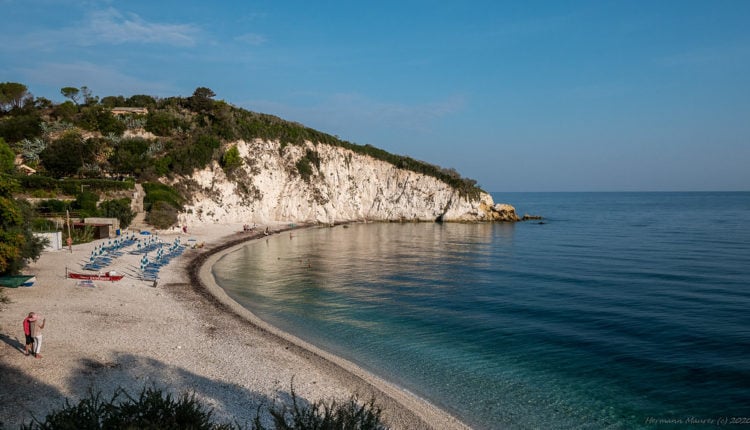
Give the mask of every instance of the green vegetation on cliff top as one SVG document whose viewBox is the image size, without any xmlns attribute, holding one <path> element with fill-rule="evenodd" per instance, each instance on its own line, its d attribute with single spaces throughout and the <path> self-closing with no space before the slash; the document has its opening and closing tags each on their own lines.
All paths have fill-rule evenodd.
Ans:
<svg viewBox="0 0 750 430">
<path fill-rule="evenodd" d="M 144 95 L 95 97 L 88 88 L 63 87 L 60 92 L 68 101 L 56 104 L 45 98 L 34 98 L 22 83 L 0 83 L 0 134 L 24 160 L 25 164 L 38 170 L 39 174 L 51 177 L 99 178 L 117 176 L 132 177 L 139 181 L 154 181 L 174 174 L 187 175 L 213 161 L 226 162 L 222 148 L 232 141 L 257 139 L 279 141 L 283 149 L 288 145 L 303 145 L 306 141 L 340 147 L 390 163 L 397 167 L 438 178 L 469 198 L 477 198 L 480 191 L 475 180 L 463 178 L 453 169 L 445 169 L 407 156 L 395 155 L 369 145 L 358 145 L 294 122 L 287 121 L 272 115 L 248 111 L 215 99 L 213 91 L 205 87 L 197 88 L 192 96 L 161 98 Z M 156 139 L 125 138 L 122 133 L 128 130 L 152 132 Z"/>
</svg>

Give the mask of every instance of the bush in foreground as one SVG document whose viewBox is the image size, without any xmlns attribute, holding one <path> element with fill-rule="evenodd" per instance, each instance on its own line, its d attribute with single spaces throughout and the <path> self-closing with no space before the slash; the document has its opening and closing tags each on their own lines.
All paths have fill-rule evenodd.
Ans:
<svg viewBox="0 0 750 430">
<path fill-rule="evenodd" d="M 276 430 L 341 430 L 345 429 L 368 430 L 384 430 L 388 428 L 381 421 L 381 409 L 375 405 L 374 398 L 364 404 L 360 404 L 355 396 L 344 403 L 339 403 L 334 400 L 326 401 L 318 401 L 310 405 L 300 402 L 292 386 L 291 392 L 292 398 L 292 406 L 274 407 L 268 410 L 273 417 Z M 257 420 L 252 430 L 266 430 Z"/>
<path fill-rule="evenodd" d="M 77 404 L 71 404 L 67 399 L 62 410 L 50 412 L 42 421 L 34 417 L 31 423 L 20 426 L 22 430 L 51 430 L 156 429 L 175 430 L 180 429 L 203 430 L 242 430 L 247 428 L 235 423 L 212 423 L 212 409 L 206 407 L 195 399 L 195 395 L 184 394 L 177 399 L 159 389 L 145 388 L 136 399 L 123 390 L 118 390 L 109 401 L 104 401 L 99 394 L 91 394 Z M 383 430 L 388 428 L 380 422 L 382 410 L 374 404 L 374 399 L 361 405 L 354 396 L 344 404 L 333 401 L 319 401 L 309 405 L 298 398 L 292 386 L 292 406 L 274 405 L 267 410 L 273 418 L 274 426 L 264 427 L 258 417 L 248 430 L 341 430 L 346 429 L 369 430 Z M 263 411 L 259 407 L 258 416 Z"/>
</svg>

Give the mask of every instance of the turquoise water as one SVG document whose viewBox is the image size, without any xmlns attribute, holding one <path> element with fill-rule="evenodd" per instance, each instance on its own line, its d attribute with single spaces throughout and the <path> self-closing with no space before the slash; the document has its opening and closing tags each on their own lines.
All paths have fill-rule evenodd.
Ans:
<svg viewBox="0 0 750 430">
<path fill-rule="evenodd" d="M 687 424 L 750 414 L 750 193 L 513 193 L 494 196 L 496 201 L 513 203 L 520 213 L 544 214 L 546 223 L 490 224 L 372 224 L 294 231 L 251 243 L 217 262 L 213 272 L 230 296 L 268 322 L 350 360 L 452 412 L 475 428 L 647 428 L 666 422 Z"/>
</svg>

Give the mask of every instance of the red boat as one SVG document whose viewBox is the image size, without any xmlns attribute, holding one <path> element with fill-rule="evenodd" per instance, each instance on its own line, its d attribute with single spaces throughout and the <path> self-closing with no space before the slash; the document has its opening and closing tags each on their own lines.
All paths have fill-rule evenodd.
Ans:
<svg viewBox="0 0 750 430">
<path fill-rule="evenodd" d="M 125 275 L 120 275 L 113 272 L 107 272 L 103 274 L 87 274 L 71 272 L 68 272 L 68 277 L 74 279 L 80 279 L 102 281 L 118 281 L 122 279 Z"/>
</svg>

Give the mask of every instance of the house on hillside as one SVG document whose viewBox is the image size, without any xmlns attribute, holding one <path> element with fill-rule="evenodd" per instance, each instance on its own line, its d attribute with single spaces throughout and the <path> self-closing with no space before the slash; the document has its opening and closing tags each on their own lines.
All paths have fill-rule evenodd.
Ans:
<svg viewBox="0 0 750 430">
<path fill-rule="evenodd" d="M 112 115 L 131 115 L 129 114 L 138 115 L 144 115 L 148 114 L 148 108 L 142 107 L 115 107 L 111 109 Z"/>
</svg>

